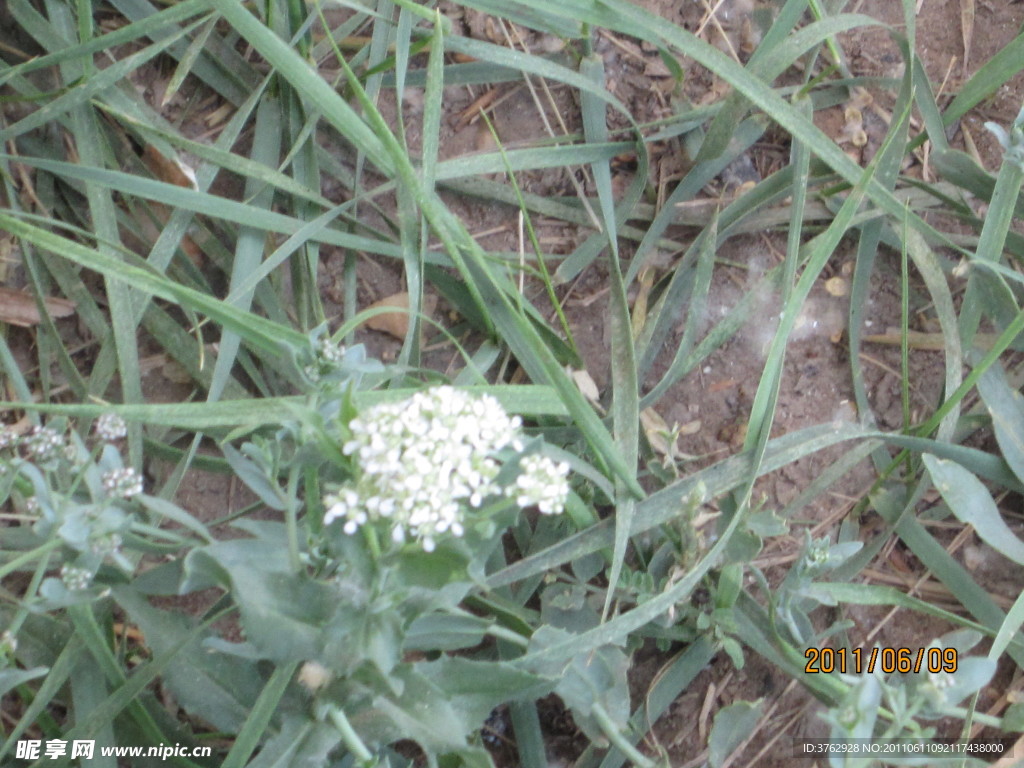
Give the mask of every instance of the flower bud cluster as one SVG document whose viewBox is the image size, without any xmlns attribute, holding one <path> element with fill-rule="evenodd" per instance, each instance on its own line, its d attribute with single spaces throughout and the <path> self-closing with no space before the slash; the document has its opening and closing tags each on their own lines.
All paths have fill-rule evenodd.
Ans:
<svg viewBox="0 0 1024 768">
<path fill-rule="evenodd" d="M 143 480 L 140 474 L 133 468 L 129 467 L 107 471 L 102 477 L 103 488 L 113 496 L 128 499 L 143 492 Z"/>
<path fill-rule="evenodd" d="M 89 548 L 92 553 L 103 557 L 119 553 L 123 542 L 122 535 L 112 532 L 100 535 L 90 540 Z"/>
<path fill-rule="evenodd" d="M 123 418 L 114 413 L 103 413 L 96 421 L 94 425 L 95 434 L 104 442 L 114 442 L 127 436 L 127 425 Z"/>
<path fill-rule="evenodd" d="M 35 426 L 27 437 L 23 439 L 22 444 L 29 457 L 39 462 L 46 462 L 59 458 L 63 453 L 66 445 L 63 436 L 55 430 L 49 427 Z"/>
<path fill-rule="evenodd" d="M 557 465 L 543 457 L 525 457 L 520 465 L 523 473 L 516 485 L 502 488 L 496 482 L 500 467 L 494 455 L 505 447 L 521 452 L 520 418 L 508 415 L 496 399 L 487 395 L 476 397 L 446 385 L 421 392 L 402 402 L 376 405 L 349 423 L 353 438 L 342 447 L 345 454 L 353 456 L 358 469 L 356 481 L 325 497 L 325 525 L 337 520 L 345 521 L 343 530 L 350 535 L 367 522 L 387 521 L 393 542 L 417 539 L 426 551 L 432 551 L 440 534 L 463 535 L 467 510 L 479 509 L 488 497 L 505 494 L 526 505 L 537 504 L 546 515 L 561 511 L 568 493 L 568 465 Z"/>
<path fill-rule="evenodd" d="M 70 591 L 79 591 L 87 589 L 91 585 L 93 578 L 93 573 L 87 569 L 67 564 L 61 566 L 60 575 L 62 580 L 66 588 Z"/>
<path fill-rule="evenodd" d="M 313 362 L 305 366 L 303 370 L 307 377 L 314 382 L 320 381 L 323 376 L 329 373 L 343 363 L 347 350 L 344 344 L 334 342 L 329 336 L 325 335 L 318 338 L 314 343 L 313 356 Z"/>
<path fill-rule="evenodd" d="M 0 450 L 12 448 L 18 444 L 18 434 L 14 429 L 4 426 L 0 426 Z"/>
</svg>

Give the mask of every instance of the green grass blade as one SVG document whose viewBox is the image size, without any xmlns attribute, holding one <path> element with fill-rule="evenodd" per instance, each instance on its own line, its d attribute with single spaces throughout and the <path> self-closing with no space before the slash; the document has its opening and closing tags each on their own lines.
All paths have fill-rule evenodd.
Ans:
<svg viewBox="0 0 1024 768">
<path fill-rule="evenodd" d="M 774 419 L 780 389 L 788 339 L 813 284 L 833 250 L 827 240 L 819 244 L 823 250 L 810 254 L 799 284 L 794 286 L 799 263 L 810 161 L 810 154 L 805 144 L 796 141 L 791 149 L 791 164 L 793 168 L 793 186 L 790 223 L 787 232 L 787 248 L 782 277 L 782 316 L 764 364 L 764 370 L 751 408 L 744 448 L 752 451 L 751 475 L 738 505 L 741 510 L 748 502 Z M 840 236 L 859 203 L 854 192 L 846 203 L 851 206 L 845 219 L 841 210 L 830 228 L 836 227 Z M 801 99 L 799 105 L 809 117 L 811 106 L 806 99 Z"/>
<path fill-rule="evenodd" d="M 265 738 L 267 730 L 298 667 L 298 661 L 275 668 L 262 692 L 254 704 L 243 727 L 236 736 L 229 752 L 220 768 L 243 768 Z"/>
<path fill-rule="evenodd" d="M 1021 33 L 992 56 L 985 64 L 981 66 L 960 90 L 943 114 L 943 121 L 947 126 L 953 124 L 971 109 L 994 94 L 1007 82 L 1024 68 L 1024 33 Z"/>
<path fill-rule="evenodd" d="M 116 352 L 122 399 L 130 403 L 142 402 L 141 376 L 136 334 L 137 330 L 132 311 L 132 293 L 124 283 L 107 280 L 105 286 L 110 308 L 110 320 Z M 109 160 L 95 112 L 82 101 L 71 107 L 69 115 L 78 153 L 83 163 L 100 167 Z M 108 189 L 90 186 L 85 190 L 92 225 L 100 243 L 99 248 L 112 258 L 117 258 L 117 248 L 106 244 L 121 245 L 114 200 Z M 61 70 L 65 81 L 81 80 L 87 84 L 102 77 L 97 74 L 91 57 L 85 57 L 80 62 L 70 61 L 61 64 Z M 69 39 L 74 33 L 73 21 L 67 7 L 51 3 L 55 30 Z M 128 447 L 131 464 L 137 468 L 142 466 L 142 430 L 135 427 L 129 430 Z M 105 77 L 120 65 L 116 64 L 101 73 Z M 91 34 L 91 28 L 87 24 L 84 33 Z M 119 78 L 125 76 L 130 69 L 118 74 Z"/>
<path fill-rule="evenodd" d="M 905 235 L 907 250 L 930 294 L 942 331 L 945 359 L 945 392 L 955 392 L 962 383 L 963 357 L 960 337 L 958 331 L 956 311 L 949 283 L 934 251 L 928 247 L 920 233 L 908 230 Z M 937 439 L 941 441 L 951 440 L 960 416 L 960 408 L 958 404 L 949 410 L 938 427 Z"/>
<path fill-rule="evenodd" d="M 247 341 L 263 351 L 273 354 L 279 351 L 281 342 L 299 345 L 303 343 L 306 337 L 294 330 L 245 312 L 196 290 L 185 287 L 149 270 L 128 264 L 115 257 L 31 225 L 5 211 L 0 211 L 0 226 L 15 236 L 23 238 L 37 246 L 94 270 L 105 276 L 146 292 L 153 296 L 177 303 L 190 309 L 207 314 L 228 328 L 243 336 Z"/>
<path fill-rule="evenodd" d="M 379 138 L 329 84 L 294 51 L 282 40 L 257 19 L 244 7 L 230 0 L 210 0 L 210 4 L 223 15 L 235 30 L 257 48 L 273 68 L 298 91 L 309 104 L 315 104 L 328 122 L 355 146 L 360 148 L 375 165 L 390 176 L 394 172 L 393 164 Z"/>
<path fill-rule="evenodd" d="M 6 84 L 13 78 L 22 76 L 37 70 L 58 65 L 67 61 L 77 60 L 153 34 L 159 30 L 172 27 L 201 13 L 207 9 L 205 0 L 184 0 L 142 20 L 131 23 L 99 37 L 95 37 L 88 41 L 64 47 L 45 55 L 33 58 L 21 64 L 0 69 L 0 85 Z"/>
<path fill-rule="evenodd" d="M 211 17 L 199 31 L 195 38 L 188 46 L 166 87 L 162 101 L 165 105 L 178 92 L 185 80 L 193 71 L 197 60 L 204 50 L 210 35 L 215 29 L 217 19 Z"/>
<path fill-rule="evenodd" d="M 278 425 L 294 418 L 296 408 L 304 405 L 305 399 L 301 395 L 227 401 L 223 400 L 213 403 L 179 403 L 144 405 L 96 404 L 85 403 L 64 405 L 26 401 L 0 401 L 0 408 L 74 416 L 93 419 L 107 412 L 115 413 L 130 421 L 197 431 L 236 427 L 255 428 L 268 425 Z M 564 418 L 569 413 L 553 388 L 533 385 L 479 385 L 466 387 L 467 391 L 494 396 L 508 412 L 533 417 L 546 416 Z M 393 389 L 391 390 L 358 392 L 353 395 L 355 406 L 362 409 L 381 402 L 395 402 L 411 396 L 416 389 Z M 254 409 L 254 402 L 259 402 L 259 407 Z"/>
<path fill-rule="evenodd" d="M 635 350 L 627 296 L 619 256 L 615 204 L 609 163 L 605 162 L 592 165 L 609 254 L 611 285 L 611 353 L 612 404 L 611 409 L 614 435 L 620 454 L 634 473 L 638 456 L 639 432 L 639 398 Z M 635 504 L 629 485 L 619 479 L 616 484 L 616 535 L 608 587 L 602 613 L 602 622 L 607 617 L 625 559 Z M 588 140 L 602 142 L 608 139 L 604 101 L 594 98 L 588 90 L 581 94 L 581 107 L 585 134 Z M 581 61 L 581 73 L 601 86 L 605 80 L 603 61 L 599 56 L 589 56 Z"/>
<path fill-rule="evenodd" d="M 258 269 L 263 259 L 267 234 L 263 227 L 243 227 L 238 234 L 230 276 L 230 303 L 241 310 L 249 310 L 254 293 L 250 291 L 237 291 L 237 286 L 246 281 L 249 275 Z M 254 162 L 273 168 L 278 162 L 282 136 L 281 101 L 277 98 L 267 97 L 261 102 L 257 111 L 251 158 Z M 208 395 L 209 401 L 218 400 L 227 382 L 242 340 L 241 335 L 225 330 L 220 341 L 219 350 Z M 272 189 L 250 178 L 244 196 L 254 216 L 264 215 L 270 211 L 274 197 Z"/>
<path fill-rule="evenodd" d="M 769 84 L 808 51 L 835 36 L 854 29 L 880 25 L 878 21 L 869 17 L 855 14 L 839 14 L 810 24 L 785 37 L 785 28 L 777 18 L 747 65 L 748 75 Z M 696 159 L 698 163 L 721 154 L 727 146 L 730 133 L 740 121 L 746 104 L 739 94 L 731 94 L 708 130 L 708 137 L 703 143 Z M 792 13 L 784 20 L 796 22 Z"/>
<path fill-rule="evenodd" d="M 1007 151 L 999 171 L 976 251 L 975 259 L 996 263 L 1001 261 L 1007 235 L 1014 217 L 1016 204 L 1024 181 L 1024 163 Z M 963 345 L 970 348 L 983 314 L 990 314 L 1003 326 L 1007 325 L 1016 309 L 1016 303 L 1012 294 L 1002 280 L 991 273 L 980 270 L 972 270 L 964 297 L 960 318 L 960 333 Z M 982 312 L 985 307 L 990 308 L 988 313 Z"/>
<path fill-rule="evenodd" d="M 0 142 L 5 144 L 12 139 L 54 121 L 59 121 L 67 112 L 87 104 L 89 100 L 118 83 L 147 62 L 159 55 L 174 41 L 180 39 L 199 26 L 198 22 L 178 31 L 159 43 L 154 43 L 83 80 L 63 94 L 52 100 L 14 124 L 0 130 Z M 60 47 L 67 48 L 71 46 L 63 39 L 59 39 Z"/>
<path fill-rule="evenodd" d="M 233 104 L 239 105 L 245 102 L 251 91 L 260 82 L 261 76 L 247 59 L 227 41 L 221 39 L 218 34 L 212 34 L 208 40 L 208 49 L 199 56 L 193 68 L 194 74 L 216 92 Z M 111 0 L 111 4 L 127 18 L 136 22 L 144 21 L 157 14 L 157 8 L 146 0 Z M 168 53 L 179 60 L 185 55 L 187 48 L 185 41 L 179 40 L 168 47 Z M 168 32 L 159 30 L 151 37 L 162 40 L 168 36 Z M 209 10 L 209 5 L 205 2 L 203 10 Z"/>
</svg>

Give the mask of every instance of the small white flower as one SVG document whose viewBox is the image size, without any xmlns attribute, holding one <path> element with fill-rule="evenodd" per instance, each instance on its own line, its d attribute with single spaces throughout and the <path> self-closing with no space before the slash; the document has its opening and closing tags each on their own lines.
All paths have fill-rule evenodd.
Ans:
<svg viewBox="0 0 1024 768">
<path fill-rule="evenodd" d="M 17 649 L 17 637 L 9 630 L 5 630 L 0 636 L 0 656 L 12 656 Z"/>
<path fill-rule="evenodd" d="M 317 661 L 307 661 L 301 666 L 298 676 L 298 682 L 306 688 L 310 693 L 315 693 L 326 684 L 330 682 L 332 675 L 331 671 Z"/>
<path fill-rule="evenodd" d="M 324 500 L 327 511 L 324 518 L 324 525 L 329 524 L 337 519 L 345 519 L 344 531 L 348 534 L 353 534 L 359 526 L 366 522 L 367 515 L 360 505 L 359 495 L 352 488 L 342 488 L 336 494 L 330 495 Z"/>
<path fill-rule="evenodd" d="M 113 496 L 128 499 L 143 492 L 143 480 L 141 476 L 134 468 L 130 467 L 108 471 L 102 477 L 103 488 Z"/>
<path fill-rule="evenodd" d="M 927 674 L 928 682 L 931 686 L 940 691 L 947 688 L 952 687 L 955 683 L 955 678 L 946 671 L 941 671 L 935 674 L 929 670 Z"/>
<path fill-rule="evenodd" d="M 104 413 L 96 421 L 94 427 L 94 432 L 99 438 L 105 442 L 114 442 L 127 436 L 127 425 L 124 419 L 115 413 Z"/>
</svg>

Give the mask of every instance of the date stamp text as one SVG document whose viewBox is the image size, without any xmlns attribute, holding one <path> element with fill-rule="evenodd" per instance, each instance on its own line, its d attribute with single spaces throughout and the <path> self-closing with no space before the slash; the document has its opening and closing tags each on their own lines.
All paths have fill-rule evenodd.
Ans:
<svg viewBox="0 0 1024 768">
<path fill-rule="evenodd" d="M 886 674 L 899 673 L 903 674 L 927 672 L 935 674 L 943 672 L 953 674 L 958 669 L 958 654 L 956 648 L 897 648 L 877 646 L 868 651 L 858 648 L 851 649 L 807 648 L 804 653 L 806 661 L 804 672 L 808 674 L 830 674 L 837 672 L 844 674 L 873 674 L 876 670 Z"/>
</svg>

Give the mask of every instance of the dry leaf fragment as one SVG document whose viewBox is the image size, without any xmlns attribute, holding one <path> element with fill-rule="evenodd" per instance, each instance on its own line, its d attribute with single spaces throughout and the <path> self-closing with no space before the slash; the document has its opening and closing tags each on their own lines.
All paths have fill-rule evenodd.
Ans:
<svg viewBox="0 0 1024 768">
<path fill-rule="evenodd" d="M 647 77 L 672 77 L 672 74 L 665 62 L 659 58 L 644 58 L 645 65 L 643 74 Z"/>
<path fill-rule="evenodd" d="M 0 322 L 23 327 L 28 327 L 39 324 L 42 320 L 34 297 L 27 292 L 0 288 Z M 72 315 L 75 309 L 74 303 L 64 298 L 46 297 L 43 301 L 47 312 L 54 318 L 63 318 Z"/>
<path fill-rule="evenodd" d="M 368 309 L 373 310 L 383 308 L 393 308 L 397 311 L 376 314 L 366 320 L 365 325 L 370 329 L 386 333 L 399 339 L 404 339 L 407 335 L 410 323 L 410 295 L 406 292 L 399 292 L 386 297 L 372 304 Z M 429 317 L 435 311 L 437 300 L 436 296 L 425 295 L 422 304 L 422 312 Z"/>
<path fill-rule="evenodd" d="M 144 148 L 142 158 L 143 162 L 154 176 L 156 178 L 167 183 L 186 188 L 194 189 L 198 188 L 195 172 L 179 158 L 175 156 L 168 158 L 151 144 L 147 144 Z"/>
<path fill-rule="evenodd" d="M 974 0 L 960 0 L 960 10 L 964 55 L 962 69 L 964 79 L 967 79 L 969 70 L 969 61 L 973 38 L 975 18 L 975 4 Z"/>
<path fill-rule="evenodd" d="M 480 113 L 491 108 L 501 92 L 499 88 L 491 88 L 475 100 L 459 114 L 459 118 L 454 126 L 454 130 L 458 131 L 467 125 L 474 123 L 478 120 Z"/>
<path fill-rule="evenodd" d="M 825 282 L 826 291 L 832 296 L 837 297 L 844 297 L 848 295 L 849 291 L 849 284 L 843 277 L 835 276 Z"/>
<path fill-rule="evenodd" d="M 661 457 L 672 460 L 685 457 L 679 451 L 677 443 L 679 437 L 694 434 L 700 431 L 703 423 L 699 420 L 692 421 L 682 425 L 675 423 L 670 428 L 662 416 L 652 408 L 646 408 L 640 412 L 640 421 L 651 448 Z"/>
<path fill-rule="evenodd" d="M 653 450 L 662 457 L 668 457 L 672 449 L 668 439 L 671 432 L 663 417 L 652 408 L 646 408 L 640 412 L 640 420 L 646 436 Z"/>
<path fill-rule="evenodd" d="M 942 351 L 946 349 L 946 340 L 943 333 L 933 333 L 910 330 L 907 334 L 907 341 L 908 347 L 915 349 Z M 861 339 L 867 343 L 874 343 L 894 346 L 902 344 L 902 334 L 900 329 L 896 327 L 888 327 L 885 333 L 877 334 L 865 334 Z M 976 333 L 974 340 L 976 345 L 982 349 L 990 349 L 995 343 L 997 339 L 997 334 L 991 333 Z"/>
<path fill-rule="evenodd" d="M 592 405 L 599 406 L 600 396 L 599 389 L 588 371 L 583 369 L 579 370 L 571 370 L 570 373 L 572 378 L 583 395 Z"/>
</svg>

